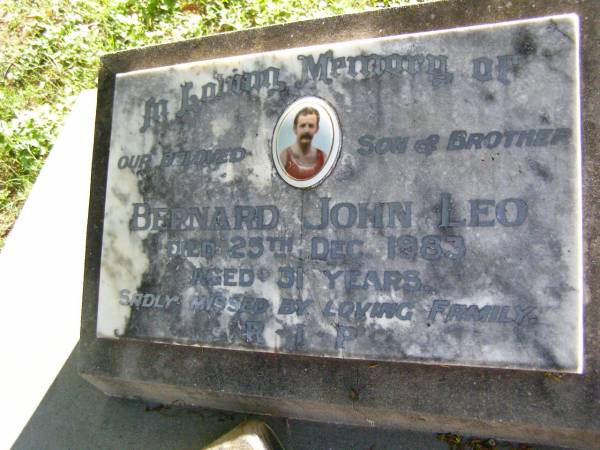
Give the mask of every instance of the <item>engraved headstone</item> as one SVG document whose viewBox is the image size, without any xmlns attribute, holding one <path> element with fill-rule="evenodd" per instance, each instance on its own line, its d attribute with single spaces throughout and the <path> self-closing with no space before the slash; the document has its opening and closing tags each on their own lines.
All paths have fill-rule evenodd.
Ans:
<svg viewBox="0 0 600 450">
<path fill-rule="evenodd" d="M 97 334 L 102 338 L 151 340 L 217 348 L 349 358 L 574 371 L 582 370 L 581 201 L 577 16 L 556 16 L 484 27 L 347 42 L 164 67 L 116 75 L 102 249 Z"/>
<path fill-rule="evenodd" d="M 597 75 L 599 3 L 593 0 L 510 1 L 453 0 L 230 33 L 104 56 L 99 77 L 83 303 L 80 374 L 110 395 L 348 424 L 458 432 L 580 448 L 592 447 L 599 441 L 600 342 L 597 338 L 600 305 L 593 296 L 600 291 L 597 182 L 600 129 L 597 118 L 600 88 Z"/>
</svg>

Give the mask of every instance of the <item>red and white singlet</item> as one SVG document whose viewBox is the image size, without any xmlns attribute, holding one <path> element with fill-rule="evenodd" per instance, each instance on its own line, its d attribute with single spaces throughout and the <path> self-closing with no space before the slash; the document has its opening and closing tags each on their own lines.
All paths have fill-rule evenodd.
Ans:
<svg viewBox="0 0 600 450">
<path fill-rule="evenodd" d="M 318 173 L 323 167 L 325 160 L 325 155 L 320 149 L 316 149 L 317 155 L 315 164 L 309 168 L 305 168 L 299 165 L 293 157 L 291 147 L 289 147 L 285 150 L 286 154 L 286 163 L 284 168 L 287 173 L 294 178 L 300 180 L 304 180 L 312 177 Z"/>
</svg>

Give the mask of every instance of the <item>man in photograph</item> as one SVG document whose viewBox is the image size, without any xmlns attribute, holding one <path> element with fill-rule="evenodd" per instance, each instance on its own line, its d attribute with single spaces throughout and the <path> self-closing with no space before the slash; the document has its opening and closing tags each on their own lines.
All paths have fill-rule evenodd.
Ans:
<svg viewBox="0 0 600 450">
<path fill-rule="evenodd" d="M 288 175 L 298 180 L 306 180 L 316 175 L 323 167 L 325 160 L 325 155 L 323 151 L 312 146 L 312 142 L 313 138 L 319 130 L 319 123 L 320 117 L 319 113 L 315 108 L 309 107 L 305 107 L 298 112 L 294 119 L 293 130 L 296 137 L 296 142 L 282 151 L 279 156 L 281 163 Z"/>
</svg>

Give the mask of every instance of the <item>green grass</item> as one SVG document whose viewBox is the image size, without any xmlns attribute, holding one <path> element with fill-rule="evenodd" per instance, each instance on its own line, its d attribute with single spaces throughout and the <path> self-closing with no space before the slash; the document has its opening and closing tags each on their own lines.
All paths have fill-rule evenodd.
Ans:
<svg viewBox="0 0 600 450">
<path fill-rule="evenodd" d="M 222 32 L 384 7 L 420 3 L 433 0 L 398 0 L 394 1 L 352 0 L 333 1 L 329 0 L 224 0 L 202 1 L 148 0 L 4 0 L 0 6 L 0 249 L 3 244 L 51 147 L 63 120 L 80 90 L 95 87 L 100 54 L 141 46 L 173 41 Z"/>
</svg>

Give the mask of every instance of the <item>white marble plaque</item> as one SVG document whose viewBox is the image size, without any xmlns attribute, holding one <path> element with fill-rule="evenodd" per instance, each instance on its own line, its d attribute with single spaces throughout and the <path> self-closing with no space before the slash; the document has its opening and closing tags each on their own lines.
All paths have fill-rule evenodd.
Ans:
<svg viewBox="0 0 600 450">
<path fill-rule="evenodd" d="M 347 42 L 177 65 L 116 75 L 103 236 L 97 331 L 100 338 L 137 339 L 216 348 L 331 357 L 580 372 L 582 367 L 582 246 L 578 20 L 575 14 L 485 26 Z"/>
</svg>

